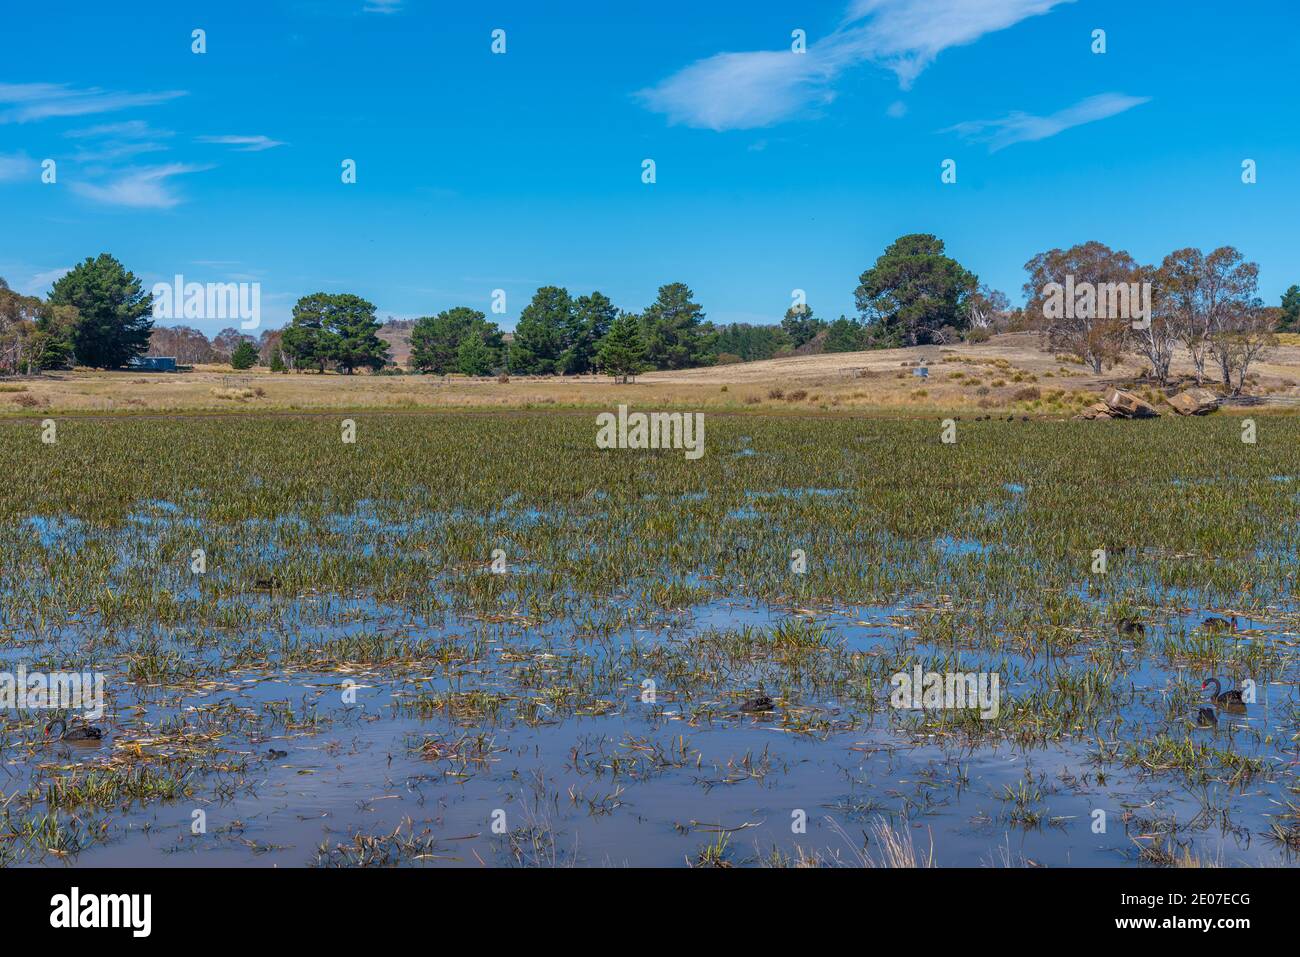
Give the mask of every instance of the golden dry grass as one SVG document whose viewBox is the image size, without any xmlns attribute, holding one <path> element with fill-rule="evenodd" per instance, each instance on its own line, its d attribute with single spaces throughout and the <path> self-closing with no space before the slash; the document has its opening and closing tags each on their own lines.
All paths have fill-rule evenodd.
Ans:
<svg viewBox="0 0 1300 957">
<path fill-rule="evenodd" d="M 275 374 L 260 368 L 237 373 L 223 367 L 205 365 L 189 373 L 100 372 L 80 369 L 0 384 L 0 414 L 273 411 L 310 411 L 384 409 L 576 407 L 609 408 L 617 404 L 720 410 L 851 412 L 918 415 L 942 411 L 1067 416 L 1092 403 L 1111 385 L 1132 388 L 1153 403 L 1162 401 L 1157 389 L 1136 381 L 1144 363 L 1133 357 L 1097 376 L 1076 361 L 1042 351 L 1033 333 L 1012 333 L 979 344 L 798 357 L 645 375 L 633 383 L 617 384 L 605 377 L 514 377 L 508 382 L 408 375 Z M 1251 391 L 1259 395 L 1300 397 L 1300 344 L 1281 344 L 1258 368 L 1260 378 Z M 1174 372 L 1189 375 L 1191 368 L 1185 357 L 1177 358 Z M 930 367 L 926 380 L 912 374 L 921 361 Z"/>
</svg>

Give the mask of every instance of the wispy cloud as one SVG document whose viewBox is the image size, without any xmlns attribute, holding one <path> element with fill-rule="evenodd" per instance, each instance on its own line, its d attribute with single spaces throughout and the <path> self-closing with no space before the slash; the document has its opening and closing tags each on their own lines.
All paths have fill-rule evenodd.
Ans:
<svg viewBox="0 0 1300 957">
<path fill-rule="evenodd" d="M 648 108 L 667 115 L 671 122 L 717 130 L 755 128 L 787 120 L 834 99 L 833 84 L 845 70 L 865 62 L 874 63 L 894 71 L 902 88 L 908 89 L 916 78 L 944 49 L 968 43 L 1074 0 L 853 0 L 836 32 L 809 45 L 805 54 L 795 54 L 789 50 L 721 53 L 694 63 L 637 96 Z"/>
<path fill-rule="evenodd" d="M 0 182 L 7 182 L 18 181 L 30 176 L 35 178 L 36 162 L 29 155 L 22 153 L 14 154 L 0 154 Z"/>
<path fill-rule="evenodd" d="M 159 166 L 134 168 L 120 173 L 106 183 L 77 182 L 72 184 L 73 190 L 91 200 L 102 204 L 138 208 L 171 208 L 183 200 L 174 192 L 169 181 L 172 177 L 202 171 L 212 167 L 173 163 Z"/>
<path fill-rule="evenodd" d="M 257 152 L 280 146 L 287 145 L 283 142 L 274 140 L 264 135 L 221 135 L 217 136 L 202 136 L 196 137 L 196 142 L 226 145 L 233 147 L 238 151 L 245 152 Z"/>
<path fill-rule="evenodd" d="M 147 153 L 167 150 L 168 146 L 162 141 L 174 135 L 173 131 L 156 129 L 140 119 L 120 123 L 106 124 L 80 129 L 67 131 L 64 136 L 80 142 L 94 142 L 94 146 L 81 148 L 72 158 L 84 163 L 108 162 Z"/>
<path fill-rule="evenodd" d="M 64 133 L 65 137 L 76 139 L 99 138 L 110 137 L 124 139 L 131 139 L 169 137 L 174 135 L 173 131 L 156 129 L 143 120 L 131 120 L 118 123 L 102 124 L 86 128 L 71 130 Z"/>
<path fill-rule="evenodd" d="M 1047 116 L 1037 116 L 1022 112 L 1014 112 L 1000 119 L 967 121 L 945 129 L 939 132 L 955 132 L 971 140 L 988 143 L 990 152 L 995 152 L 1015 143 L 1037 141 L 1051 137 L 1071 128 L 1111 117 L 1150 101 L 1151 97 L 1135 97 L 1117 93 L 1104 93 L 1087 98 L 1069 107 Z"/>
<path fill-rule="evenodd" d="M 64 117 L 96 114 L 158 104 L 186 95 L 185 91 L 171 91 L 140 93 L 110 91 L 99 88 L 76 89 L 66 84 L 37 83 L 19 84 L 0 83 L 0 103 L 11 108 L 0 112 L 0 122 L 26 122 L 54 117 Z"/>
<path fill-rule="evenodd" d="M 370 13 L 391 14 L 399 11 L 402 4 L 402 0 L 366 0 L 363 6 L 363 12 Z"/>
<path fill-rule="evenodd" d="M 22 284 L 19 291 L 26 295 L 43 295 L 47 293 L 52 285 L 70 271 L 71 267 L 60 267 L 53 269 L 36 273 Z"/>
</svg>

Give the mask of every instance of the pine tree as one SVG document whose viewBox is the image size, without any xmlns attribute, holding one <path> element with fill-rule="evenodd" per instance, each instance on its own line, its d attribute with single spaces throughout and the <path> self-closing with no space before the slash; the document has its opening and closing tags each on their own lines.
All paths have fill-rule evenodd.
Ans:
<svg viewBox="0 0 1300 957">
<path fill-rule="evenodd" d="M 231 366 L 236 370 L 247 370 L 255 364 L 258 358 L 258 352 L 251 342 L 243 339 L 231 354 Z"/>
<path fill-rule="evenodd" d="M 530 374 L 550 374 L 562 370 L 562 358 L 574 321 L 574 304 L 567 290 L 561 287 L 547 286 L 537 290 L 529 305 L 524 308 L 517 323 L 510 352 L 510 369 L 515 372 Z"/>
<path fill-rule="evenodd" d="M 647 359 L 653 368 L 666 369 L 679 369 L 712 364 L 716 361 L 716 342 L 718 337 L 711 324 L 704 323 L 701 306 L 693 302 L 693 293 L 684 283 L 671 283 L 660 287 L 656 301 L 642 314 L 642 332 Z"/>
<path fill-rule="evenodd" d="M 412 369 L 428 374 L 444 375 L 457 369 L 459 347 L 486 321 L 483 313 L 468 307 L 458 306 L 443 311 L 434 316 L 427 316 L 417 319 L 411 331 L 411 354 L 409 362 Z"/>
<path fill-rule="evenodd" d="M 623 311 L 611 324 L 608 332 L 598 345 L 596 357 L 602 371 L 623 381 L 645 369 L 645 347 L 641 334 L 641 319 L 637 316 Z"/>
<path fill-rule="evenodd" d="M 491 373 L 493 366 L 493 353 L 480 335 L 475 332 L 465 337 L 457 351 L 457 367 L 460 372 L 468 376 L 483 376 Z"/>
<path fill-rule="evenodd" d="M 72 332 L 72 344 L 78 363 L 98 368 L 120 368 L 134 358 L 147 352 L 153 324 L 152 317 L 153 296 L 143 292 L 141 282 L 110 254 L 102 254 L 96 259 L 88 258 L 57 281 L 52 288 L 49 300 L 51 306 L 73 306 L 78 312 Z"/>
</svg>

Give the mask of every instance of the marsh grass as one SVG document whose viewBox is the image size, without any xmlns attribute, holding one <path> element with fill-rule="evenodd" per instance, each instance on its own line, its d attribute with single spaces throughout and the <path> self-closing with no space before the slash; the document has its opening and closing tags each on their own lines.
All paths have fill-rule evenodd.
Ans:
<svg viewBox="0 0 1300 957">
<path fill-rule="evenodd" d="M 99 753 L 49 761 L 30 718 L 6 718 L 0 730 L 27 755 L 17 780 L 3 786 L 11 823 L 0 834 L 0 861 L 90 847 L 117 824 L 98 815 L 245 792 L 269 739 L 329 738 L 380 721 L 399 729 L 399 752 L 444 787 L 520 774 L 518 735 L 563 733 L 538 760 L 579 777 L 573 787 L 550 783 L 550 809 L 492 851 L 513 864 L 561 864 L 576 858 L 557 844 L 559 805 L 582 820 L 627 820 L 638 789 L 683 780 L 701 797 L 717 789 L 770 789 L 801 772 L 793 741 L 847 765 L 825 775 L 870 778 L 850 744 L 871 735 L 871 748 L 933 747 L 954 755 L 1009 748 L 1024 758 L 1075 748 L 1087 763 L 1088 788 L 1104 791 L 1116 777 L 1230 791 L 1229 814 L 1290 847 L 1295 824 L 1266 818 L 1259 799 L 1283 800 L 1297 731 L 1296 579 L 1300 419 L 1270 419 L 1257 446 L 1244 446 L 1232 419 L 1114 423 L 1101 430 L 1054 422 L 962 421 L 956 446 L 942 445 L 937 422 L 784 415 L 711 418 L 706 457 L 597 450 L 592 416 L 549 413 L 357 416 L 359 443 L 344 446 L 334 419 L 251 416 L 237 420 L 64 420 L 52 448 L 30 423 L 0 422 L 0 654 L 48 669 L 92 667 L 108 672 L 113 741 Z M 972 800 L 1014 832 L 1055 831 L 1057 794 L 1035 774 L 972 787 L 964 773 L 888 799 L 889 809 L 936 815 L 948 800 Z M 1003 700 L 995 721 L 968 710 L 896 711 L 889 706 L 890 676 L 920 664 L 928 670 L 999 673 Z M 361 828 L 321 844 L 319 863 L 393 864 L 442 859 L 434 837 Z M 1193 726 L 1201 677 L 1250 678 L 1271 703 L 1211 731 Z M 875 835 L 882 863 L 918 860 L 907 827 Z M 884 796 L 833 792 L 824 801 L 845 819 L 881 809 Z M 756 863 L 717 842 L 674 855 L 698 863 Z M 347 680 L 382 692 L 382 706 L 330 706 Z M 786 843 L 772 860 L 813 864 L 824 851 Z M 1206 631 L 1199 622 L 1208 613 L 1239 615 L 1240 633 Z M 770 714 L 744 715 L 737 706 L 760 689 L 777 703 Z M 1107 548 L 1108 573 L 1091 573 L 1092 551 Z M 1118 634 L 1116 621 L 1143 620 L 1143 634 Z M 190 573 L 193 549 L 206 551 L 207 573 Z M 793 550 L 806 554 L 807 574 L 791 572 Z M 495 548 L 507 555 L 504 575 L 490 570 Z"/>
</svg>

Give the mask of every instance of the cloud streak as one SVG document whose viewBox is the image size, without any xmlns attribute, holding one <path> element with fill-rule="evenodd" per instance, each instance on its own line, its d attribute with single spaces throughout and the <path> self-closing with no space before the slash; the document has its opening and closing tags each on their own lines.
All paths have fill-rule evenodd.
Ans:
<svg viewBox="0 0 1300 957">
<path fill-rule="evenodd" d="M 988 143 L 990 152 L 995 152 L 1016 143 L 1043 140 L 1075 127 L 1115 116 L 1150 101 L 1151 97 L 1136 97 L 1113 92 L 1092 96 L 1050 115 L 1039 116 L 1017 111 L 999 119 L 968 121 L 947 128 L 939 132 L 954 132 L 972 141 Z"/>
<path fill-rule="evenodd" d="M 166 209 L 177 205 L 183 200 L 173 190 L 169 181 L 172 177 L 203 171 L 212 167 L 175 163 L 163 165 L 130 169 L 118 174 L 112 179 L 104 183 L 77 182 L 72 184 L 72 189 L 79 194 L 95 202 L 106 205 L 136 208 Z"/>
<path fill-rule="evenodd" d="M 214 144 L 227 145 L 241 152 L 258 152 L 280 146 L 287 145 L 283 142 L 274 140 L 264 135 L 220 135 L 218 136 L 200 136 L 195 138 L 197 142 Z"/>
<path fill-rule="evenodd" d="M 140 93 L 110 91 L 97 88 L 76 89 L 65 84 L 38 83 L 18 84 L 0 83 L 0 105 L 6 105 L 10 108 L 0 112 L 0 123 L 23 123 L 55 117 L 81 116 L 159 104 L 186 95 L 185 91 L 171 91 Z"/>
<path fill-rule="evenodd" d="M 95 146 L 80 148 L 73 158 L 79 162 L 88 163 L 109 162 L 151 152 L 164 151 L 169 148 L 161 141 L 174 135 L 173 131 L 156 129 L 140 119 L 120 123 L 106 124 L 64 132 L 64 136 L 80 143 L 93 141 Z"/>
<path fill-rule="evenodd" d="M 23 153 L 16 154 L 0 154 L 0 182 L 15 182 L 31 176 L 34 180 L 37 167 L 35 160 Z"/>
<path fill-rule="evenodd" d="M 868 62 L 894 71 L 901 88 L 907 89 L 944 49 L 972 43 L 988 33 L 999 31 L 1074 0 L 854 0 L 837 30 L 797 55 L 789 50 L 722 53 L 695 62 L 652 87 L 637 92 L 638 99 L 650 110 L 668 115 L 670 122 L 716 130 L 757 128 L 788 120 L 834 100 L 834 83 L 846 70 Z"/>
<path fill-rule="evenodd" d="M 37 273 L 29 278 L 20 288 L 20 292 L 26 295 L 46 295 L 54 283 L 70 271 L 71 267 L 61 267 Z"/>
</svg>

